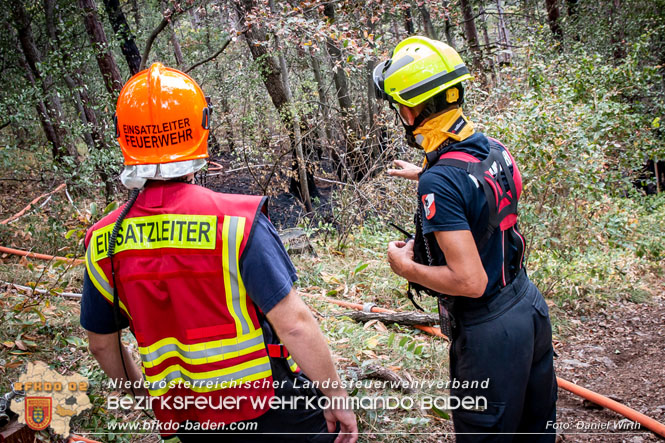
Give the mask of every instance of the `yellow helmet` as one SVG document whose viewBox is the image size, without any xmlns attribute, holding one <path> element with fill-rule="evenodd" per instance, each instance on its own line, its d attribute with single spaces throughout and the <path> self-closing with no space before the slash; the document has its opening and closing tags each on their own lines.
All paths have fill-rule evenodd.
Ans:
<svg viewBox="0 0 665 443">
<path fill-rule="evenodd" d="M 401 41 L 394 50 L 391 58 L 377 65 L 373 72 L 373 79 L 377 98 L 384 99 L 392 103 L 398 103 L 410 107 L 415 107 L 441 92 L 465 80 L 472 78 L 468 69 L 459 55 L 453 48 L 441 42 L 424 37 L 414 36 Z"/>
</svg>

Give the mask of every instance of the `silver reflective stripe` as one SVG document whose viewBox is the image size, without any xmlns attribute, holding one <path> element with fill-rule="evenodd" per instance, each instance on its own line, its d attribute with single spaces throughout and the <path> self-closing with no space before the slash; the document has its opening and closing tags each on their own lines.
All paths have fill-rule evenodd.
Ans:
<svg viewBox="0 0 665 443">
<path fill-rule="evenodd" d="M 240 323 L 242 335 L 250 332 L 250 328 L 242 311 L 240 303 L 239 275 L 237 265 L 238 261 L 238 257 L 236 257 L 236 247 L 238 223 L 238 217 L 230 217 L 229 223 L 228 244 L 227 248 L 228 252 L 229 274 L 231 278 L 230 285 L 231 285 L 233 309 L 236 316 Z"/>
<path fill-rule="evenodd" d="M 175 352 L 184 358 L 191 359 L 210 358 L 221 355 L 238 352 L 256 345 L 263 343 L 263 336 L 261 335 L 244 342 L 229 345 L 221 346 L 195 351 L 188 351 L 187 345 L 167 344 L 147 354 L 141 354 L 142 361 L 146 363 L 156 360 L 163 355 L 169 352 Z"/>
<path fill-rule="evenodd" d="M 112 297 L 113 293 L 113 289 L 103 276 L 98 272 L 92 260 L 92 242 L 95 236 L 93 236 L 90 241 L 89 245 L 86 252 L 86 262 L 88 271 L 91 275 L 91 276 L 104 290 L 108 292 L 108 295 Z"/>
<path fill-rule="evenodd" d="M 192 378 L 178 370 L 169 373 L 160 381 L 149 383 L 149 390 L 156 390 L 166 388 L 171 381 L 181 379 L 199 386 L 205 385 L 209 383 L 216 387 L 225 382 L 231 382 L 267 371 L 271 371 L 271 367 L 269 361 L 268 362 L 254 366 L 229 374 L 208 378 Z"/>
</svg>

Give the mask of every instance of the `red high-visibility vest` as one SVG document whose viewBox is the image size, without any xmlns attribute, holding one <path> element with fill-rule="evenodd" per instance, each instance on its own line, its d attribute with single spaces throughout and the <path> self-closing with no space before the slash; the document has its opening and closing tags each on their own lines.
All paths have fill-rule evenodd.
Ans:
<svg viewBox="0 0 665 443">
<path fill-rule="evenodd" d="M 271 364 L 256 306 L 247 295 L 239 270 L 244 250 L 251 239 L 254 222 L 265 203 L 265 197 L 222 194 L 197 186 L 178 182 L 149 182 L 128 213 L 118 234 L 113 258 L 120 310 L 127 318 L 138 343 L 144 373 L 151 396 L 162 397 L 151 401 L 155 414 L 160 421 L 232 422 L 256 418 L 268 410 L 268 403 L 262 408 L 253 404 L 252 399 L 274 396 Z M 96 287 L 109 302 L 114 303 L 110 262 L 107 256 L 109 237 L 121 209 L 118 209 L 93 226 L 86 235 L 86 265 L 89 276 Z M 174 406 L 173 398 L 186 396 L 207 397 L 207 408 Z M 230 408 L 213 409 L 227 396 L 237 397 L 238 403 Z M 296 371 L 296 364 L 289 358 L 290 367 Z"/>
</svg>

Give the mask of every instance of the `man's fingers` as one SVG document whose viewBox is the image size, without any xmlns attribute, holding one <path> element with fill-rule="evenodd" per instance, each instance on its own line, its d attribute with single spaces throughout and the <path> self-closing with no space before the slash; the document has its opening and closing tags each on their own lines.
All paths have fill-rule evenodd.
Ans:
<svg viewBox="0 0 665 443">
<path fill-rule="evenodd" d="M 409 174 L 408 173 L 406 170 L 402 169 L 388 169 L 387 172 L 390 176 L 404 177 Z"/>
<path fill-rule="evenodd" d="M 400 240 L 401 241 L 393 241 L 389 243 L 388 247 L 389 249 L 400 248 L 404 247 L 406 244 L 405 242 Z"/>
<path fill-rule="evenodd" d="M 331 433 L 335 432 L 336 428 L 336 421 L 326 420 L 328 432 Z"/>
<path fill-rule="evenodd" d="M 340 432 L 336 438 L 335 443 L 339 442 L 342 443 L 355 443 L 358 439 L 357 432 L 357 427 L 355 421 L 352 426 L 340 422 L 341 426 Z"/>
</svg>

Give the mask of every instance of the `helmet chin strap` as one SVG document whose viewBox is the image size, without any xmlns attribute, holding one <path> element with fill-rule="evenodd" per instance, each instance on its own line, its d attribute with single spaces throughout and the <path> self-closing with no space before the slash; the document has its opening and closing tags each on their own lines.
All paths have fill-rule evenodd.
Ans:
<svg viewBox="0 0 665 443">
<path fill-rule="evenodd" d="M 407 144 L 411 147 L 418 149 L 425 150 L 416 140 L 414 132 L 426 119 L 442 110 L 440 105 L 436 100 L 430 100 L 421 112 L 414 120 L 412 125 L 407 124 L 399 112 L 399 110 L 395 105 L 391 106 L 396 113 L 405 130 Z"/>
</svg>

